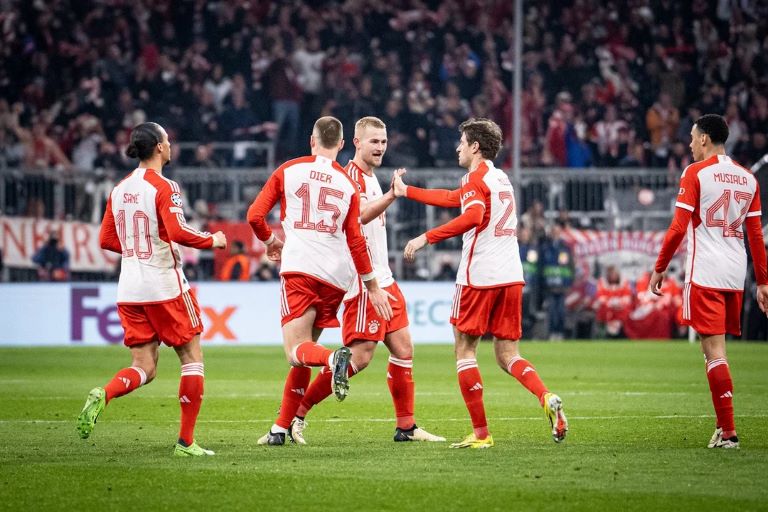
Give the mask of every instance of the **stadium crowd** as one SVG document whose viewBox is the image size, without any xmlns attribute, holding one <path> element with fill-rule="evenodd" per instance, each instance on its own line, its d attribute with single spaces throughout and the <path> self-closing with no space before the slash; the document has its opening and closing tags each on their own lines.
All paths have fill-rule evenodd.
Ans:
<svg viewBox="0 0 768 512">
<path fill-rule="evenodd" d="M 172 139 L 201 143 L 184 163 L 211 167 L 255 164 L 247 153 L 230 151 L 223 155 L 210 150 L 209 141 L 275 140 L 279 159 L 302 153 L 307 129 L 319 114 L 335 114 L 350 131 L 355 119 L 367 114 L 381 115 L 390 130 L 386 166 L 455 166 L 456 125 L 470 115 L 496 119 L 507 135 L 505 161 L 509 160 L 513 50 L 513 2 L 498 0 L 372 2 L 363 0 L 313 2 L 125 0 L 32 2 L 9 0 L 1 4 L 0 81 L 0 165 L 87 170 L 129 167 L 123 153 L 130 127 L 149 118 L 173 129 Z M 623 4 L 588 0 L 558 1 L 526 2 L 523 57 L 524 77 L 522 140 L 524 166 L 648 166 L 678 168 L 688 163 L 687 139 L 692 122 L 701 112 L 723 112 L 732 128 L 727 150 L 747 166 L 768 152 L 768 5 L 762 2 L 635 0 Z"/>
</svg>

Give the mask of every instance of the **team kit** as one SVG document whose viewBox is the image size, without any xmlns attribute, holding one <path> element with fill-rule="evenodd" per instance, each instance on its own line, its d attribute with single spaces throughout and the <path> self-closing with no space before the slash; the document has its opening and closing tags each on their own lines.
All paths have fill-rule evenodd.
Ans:
<svg viewBox="0 0 768 512">
<path fill-rule="evenodd" d="M 307 417 L 314 407 L 332 395 L 340 402 L 347 397 L 353 377 L 367 367 L 380 343 L 388 349 L 387 381 L 395 412 L 394 442 L 447 442 L 416 423 L 413 370 L 414 364 L 406 302 L 389 265 L 385 210 L 397 200 L 410 200 L 439 207 L 460 208 L 459 216 L 410 240 L 403 249 L 405 261 L 414 261 L 420 249 L 450 238 L 462 236 L 462 250 L 450 315 L 454 337 L 458 383 L 473 430 L 449 448 L 485 449 L 495 446 L 486 417 L 477 351 L 481 337 L 490 333 L 497 365 L 536 396 L 555 443 L 564 441 L 569 430 L 562 399 L 547 387 L 533 364 L 520 354 L 523 273 L 516 234 L 518 224 L 513 186 L 507 174 L 493 165 L 504 140 L 499 125 L 488 119 L 472 118 L 459 125 L 458 165 L 468 170 L 455 190 L 425 189 L 406 184 L 406 169 L 397 169 L 388 177 L 376 176 L 387 148 L 387 126 L 377 117 L 361 117 L 354 126 L 354 157 L 344 168 L 335 161 L 344 145 L 342 123 L 328 115 L 317 120 L 310 135 L 310 155 L 285 162 L 274 171 L 248 210 L 247 219 L 256 237 L 265 244 L 267 258 L 280 263 L 280 321 L 288 370 L 279 411 L 273 425 L 256 443 L 262 445 L 307 444 Z M 181 415 L 179 436 L 173 452 L 177 456 L 212 456 L 214 452 L 197 444 L 194 431 L 203 398 L 205 374 L 200 338 L 203 328 L 197 299 L 183 272 L 180 247 L 227 249 L 225 233 L 199 232 L 186 223 L 179 184 L 163 176 L 162 169 L 171 159 L 169 136 L 159 124 L 148 122 L 134 127 L 126 154 L 140 165 L 115 186 L 108 200 L 100 231 L 100 246 L 122 256 L 116 303 L 132 361 L 102 387 L 92 388 L 75 426 L 80 437 L 88 440 L 105 407 L 112 401 L 154 380 L 160 343 L 174 348 L 181 365 L 179 396 Z M 764 312 L 768 303 L 768 274 L 760 221 L 761 209 L 758 185 L 751 173 L 726 156 L 723 145 L 729 133 L 723 118 L 709 113 L 698 120 L 691 130 L 691 148 L 695 162 L 683 171 L 675 213 L 649 283 L 649 292 L 660 294 L 667 264 L 686 235 L 688 242 L 683 318 L 700 336 L 716 419 L 715 431 L 706 446 L 710 448 L 740 448 L 734 419 L 732 382 L 725 351 L 725 334 L 740 335 L 740 314 L 747 263 L 744 235 L 746 230 L 758 285 L 757 303 Z M 342 328 L 343 347 L 333 351 L 317 343 L 324 328 Z M 284 237 L 273 234 L 267 218 L 277 206 Z M 390 183 L 385 193 L 378 178 Z M 342 323 L 336 316 L 343 303 Z"/>
</svg>

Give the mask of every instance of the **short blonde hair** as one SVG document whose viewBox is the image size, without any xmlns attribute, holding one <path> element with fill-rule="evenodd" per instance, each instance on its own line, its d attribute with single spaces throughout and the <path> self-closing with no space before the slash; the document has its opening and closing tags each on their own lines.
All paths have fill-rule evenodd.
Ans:
<svg viewBox="0 0 768 512">
<path fill-rule="evenodd" d="M 342 123 L 336 118 L 331 116 L 326 116 L 318 119 L 313 128 L 313 134 L 321 146 L 326 149 L 332 149 L 336 147 L 342 139 L 343 133 Z"/>
<path fill-rule="evenodd" d="M 358 120 L 355 124 L 354 134 L 356 138 L 367 128 L 369 127 L 381 129 L 386 129 L 386 124 L 379 118 L 372 116 L 367 116 Z"/>
</svg>

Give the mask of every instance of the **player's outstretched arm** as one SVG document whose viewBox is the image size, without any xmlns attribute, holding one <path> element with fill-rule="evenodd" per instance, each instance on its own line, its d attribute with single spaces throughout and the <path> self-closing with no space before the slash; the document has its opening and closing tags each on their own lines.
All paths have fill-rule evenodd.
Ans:
<svg viewBox="0 0 768 512">
<path fill-rule="evenodd" d="M 394 202 L 397 197 L 393 185 L 391 185 L 390 190 L 380 198 L 372 201 L 363 200 L 361 195 L 360 212 L 360 216 L 362 224 L 367 224 L 378 217 Z M 406 170 L 401 168 L 394 171 L 393 176 L 399 176 L 405 174 Z M 395 178 L 393 177 L 393 184 Z"/>
<path fill-rule="evenodd" d="M 120 254 L 122 254 L 122 247 L 117 234 L 114 216 L 112 211 L 111 196 L 108 199 L 105 212 L 100 229 L 99 236 L 100 247 L 103 249 Z"/>
<path fill-rule="evenodd" d="M 413 186 L 406 185 L 401 178 L 404 172 L 398 175 L 396 174 L 393 181 L 392 189 L 396 197 L 406 197 L 421 203 L 434 206 L 445 207 L 461 207 L 460 196 L 460 189 L 451 190 L 443 189 L 425 189 Z"/>
<path fill-rule="evenodd" d="M 480 204 L 474 204 L 466 209 L 462 214 L 450 221 L 427 232 L 409 241 L 404 250 L 404 257 L 406 261 L 413 262 L 415 259 L 415 253 L 428 244 L 434 244 L 440 241 L 460 235 L 473 228 L 479 226 L 482 222 L 485 207 Z"/>
</svg>

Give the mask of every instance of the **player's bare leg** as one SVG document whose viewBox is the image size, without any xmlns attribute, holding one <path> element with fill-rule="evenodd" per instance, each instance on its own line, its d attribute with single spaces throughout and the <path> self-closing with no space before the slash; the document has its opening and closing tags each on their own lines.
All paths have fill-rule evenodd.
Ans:
<svg viewBox="0 0 768 512">
<path fill-rule="evenodd" d="M 420 441 L 443 442 L 445 438 L 434 435 L 417 426 L 414 417 L 414 382 L 412 377 L 413 357 L 413 346 L 409 328 L 405 327 L 386 334 L 384 342 L 390 353 L 387 371 L 387 382 L 392 397 L 396 418 L 396 429 L 393 441 L 399 442 L 410 441 Z"/>
<path fill-rule="evenodd" d="M 479 337 L 463 333 L 454 327 L 455 351 L 459 386 L 473 425 L 473 433 L 468 435 L 460 442 L 451 444 L 450 448 L 488 448 L 493 446 L 493 440 L 488 429 L 483 400 L 483 385 L 476 358 L 476 353 Z"/>
<path fill-rule="evenodd" d="M 519 340 L 511 340 L 494 338 L 494 349 L 497 363 L 501 369 L 517 379 L 522 385 L 537 397 L 549 420 L 553 438 L 558 443 L 564 439 L 568 430 L 568 424 L 563 410 L 562 401 L 559 396 L 549 391 L 539 376 L 534 366 L 520 355 L 519 346 Z"/>
<path fill-rule="evenodd" d="M 327 398 L 331 393 L 332 372 L 329 367 L 324 367 L 316 376 L 307 389 L 290 427 L 289 434 L 291 441 L 301 445 L 306 444 L 304 433 L 307 426 L 306 416 L 312 408 Z M 351 358 L 347 373 L 350 378 L 366 368 L 372 359 L 377 346 L 377 342 L 365 340 L 354 340 L 348 346 L 351 352 Z"/>
<path fill-rule="evenodd" d="M 121 370 L 103 387 L 97 387 L 92 389 L 81 412 L 78 417 L 76 426 L 78 433 L 82 439 L 86 439 L 91 435 L 99 416 L 110 400 L 124 395 L 153 380 L 156 374 L 156 367 L 159 354 L 158 343 L 154 341 L 130 347 L 132 358 L 131 366 Z"/>
<path fill-rule="evenodd" d="M 706 370 L 713 403 L 717 419 L 716 429 L 708 445 L 709 448 L 739 448 L 739 441 L 737 436 L 734 418 L 733 399 L 733 385 L 727 360 L 725 336 L 721 335 L 702 336 L 701 345 L 706 361 Z"/>
<path fill-rule="evenodd" d="M 314 328 L 316 309 L 310 307 L 301 316 L 286 323 L 283 327 L 284 350 L 291 367 L 287 376 L 278 418 L 269 431 L 256 442 L 260 445 L 284 445 L 293 420 L 311 380 L 311 366 L 328 366 L 331 370 L 331 382 L 332 390 L 340 401 L 345 398 L 348 390 L 348 368 L 350 364 L 351 352 L 347 347 L 332 351 L 316 343 L 323 329 Z"/>
<path fill-rule="evenodd" d="M 202 448 L 194 440 L 194 429 L 204 395 L 204 366 L 199 334 L 183 346 L 174 347 L 181 365 L 181 376 L 178 395 L 181 411 L 181 420 L 179 438 L 174 450 L 174 456 L 207 456 L 214 455 L 213 451 Z"/>
</svg>

